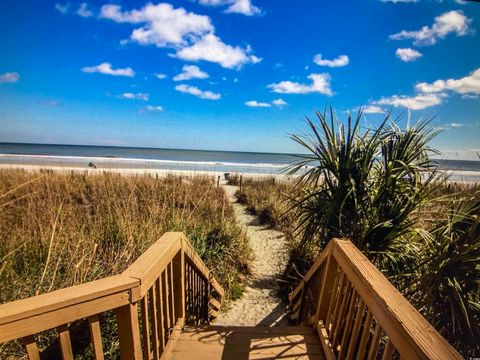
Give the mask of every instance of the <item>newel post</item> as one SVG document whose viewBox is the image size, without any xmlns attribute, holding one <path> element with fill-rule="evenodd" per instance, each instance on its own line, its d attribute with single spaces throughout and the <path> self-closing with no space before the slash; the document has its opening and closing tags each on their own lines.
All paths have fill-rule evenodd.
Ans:
<svg viewBox="0 0 480 360">
<path fill-rule="evenodd" d="M 318 303 L 315 315 L 315 325 L 321 320 L 325 322 L 328 314 L 327 314 L 331 297 L 334 290 L 333 287 L 334 287 L 335 279 L 338 268 L 338 263 L 333 254 L 333 250 L 334 246 L 329 246 L 329 253 L 328 257 L 326 261 L 325 269 L 323 274 Z M 331 242 L 335 241 L 333 238 Z M 335 245 L 334 243 L 330 245 Z"/>
</svg>

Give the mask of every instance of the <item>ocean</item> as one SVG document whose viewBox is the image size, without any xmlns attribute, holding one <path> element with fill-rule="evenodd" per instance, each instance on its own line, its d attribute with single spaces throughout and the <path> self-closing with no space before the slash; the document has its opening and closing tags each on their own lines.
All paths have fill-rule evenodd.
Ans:
<svg viewBox="0 0 480 360">
<path fill-rule="evenodd" d="M 151 170 L 176 170 L 199 171 L 229 172 L 265 174 L 278 174 L 289 164 L 297 159 L 295 154 L 220 151 L 169 149 L 126 147 L 35 144 L 34 144 L 6 143 L 0 143 L 0 164 L 42 165 L 46 166 L 87 167 L 91 161 L 100 169 L 119 168 L 129 168 Z M 458 180 L 480 182 L 480 161 L 454 160 L 437 160 L 440 168 L 449 171 L 452 180 Z"/>
</svg>

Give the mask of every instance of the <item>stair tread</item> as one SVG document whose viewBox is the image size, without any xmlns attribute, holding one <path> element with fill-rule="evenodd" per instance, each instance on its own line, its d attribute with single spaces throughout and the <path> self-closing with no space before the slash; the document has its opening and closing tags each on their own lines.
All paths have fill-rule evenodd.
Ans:
<svg viewBox="0 0 480 360">
<path fill-rule="evenodd" d="M 210 325 L 212 326 L 187 326 L 179 336 L 173 350 L 171 359 L 179 360 L 208 359 L 231 359 L 235 360 L 256 359 L 316 359 L 321 360 L 325 359 L 319 339 L 311 327 L 291 326 L 271 327 L 221 326 Z"/>
</svg>

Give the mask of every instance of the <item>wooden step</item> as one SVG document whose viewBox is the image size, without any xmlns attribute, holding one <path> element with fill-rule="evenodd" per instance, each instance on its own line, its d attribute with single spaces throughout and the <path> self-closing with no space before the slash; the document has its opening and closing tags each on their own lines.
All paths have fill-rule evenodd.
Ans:
<svg viewBox="0 0 480 360">
<path fill-rule="evenodd" d="M 230 359 L 235 360 L 258 359 L 310 359 L 321 360 L 325 359 L 319 339 L 311 327 L 292 326 L 272 327 L 212 326 L 188 326 L 178 337 L 172 352 L 171 359 L 177 360 L 220 359 L 225 360 Z"/>
</svg>

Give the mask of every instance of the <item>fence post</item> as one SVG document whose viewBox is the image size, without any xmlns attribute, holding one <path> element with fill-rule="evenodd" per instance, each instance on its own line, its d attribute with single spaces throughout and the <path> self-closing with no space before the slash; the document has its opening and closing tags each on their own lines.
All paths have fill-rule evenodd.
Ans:
<svg viewBox="0 0 480 360">
<path fill-rule="evenodd" d="M 338 264 L 336 260 L 333 255 L 333 246 L 330 246 L 329 253 L 322 278 L 321 286 L 320 291 L 319 298 L 315 315 L 314 325 L 316 326 L 319 320 L 323 320 L 325 322 L 327 315 L 329 305 L 333 290 L 333 288 L 338 267 Z"/>
<path fill-rule="evenodd" d="M 138 309 L 137 302 L 133 304 L 129 304 L 116 309 L 115 310 L 117 321 L 120 346 L 120 351 L 121 359 L 142 359 L 142 350 L 140 340 L 140 334 L 138 316 Z"/>
<path fill-rule="evenodd" d="M 217 187 L 219 187 L 220 181 L 220 176 L 218 176 L 217 179 Z"/>
<path fill-rule="evenodd" d="M 240 193 L 242 193 L 243 183 L 243 175 L 240 175 L 240 182 L 239 187 Z"/>
</svg>

